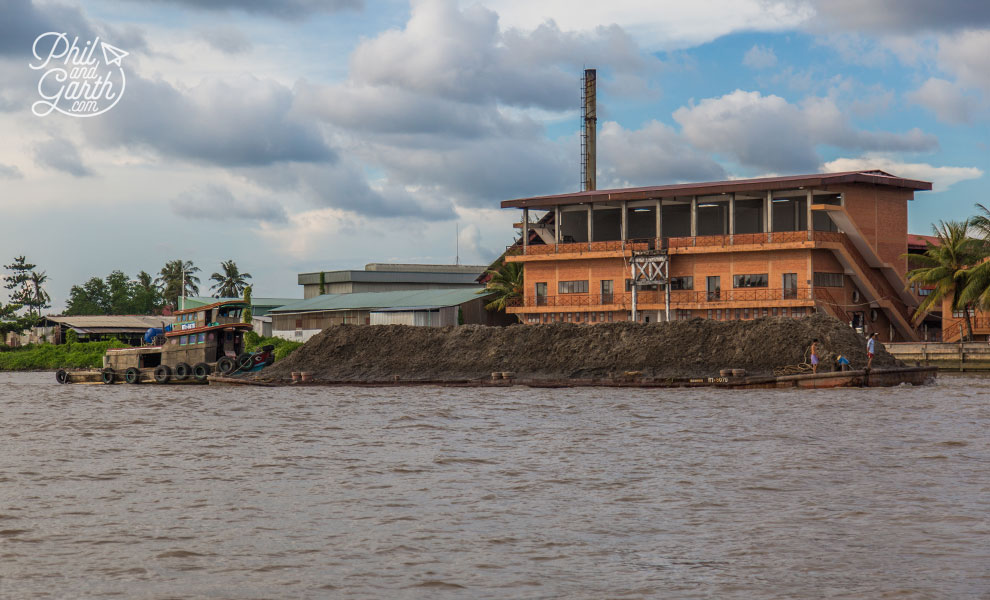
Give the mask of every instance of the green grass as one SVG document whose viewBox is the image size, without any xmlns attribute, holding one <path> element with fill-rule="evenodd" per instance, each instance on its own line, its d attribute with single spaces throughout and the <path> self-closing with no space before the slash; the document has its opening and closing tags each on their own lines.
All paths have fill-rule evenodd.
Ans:
<svg viewBox="0 0 990 600">
<path fill-rule="evenodd" d="M 263 345 L 275 345 L 274 355 L 276 362 L 281 360 L 303 345 L 303 343 L 283 339 L 276 337 L 262 337 L 252 331 L 245 334 L 245 351 L 252 352 L 259 350 Z"/>
<path fill-rule="evenodd" d="M 60 345 L 46 344 L 34 344 L 0 351 L 0 371 L 37 370 L 52 370 L 62 368 L 100 368 L 103 364 L 103 356 L 108 348 L 125 348 L 130 346 L 117 340 L 102 342 L 73 343 Z"/>
</svg>

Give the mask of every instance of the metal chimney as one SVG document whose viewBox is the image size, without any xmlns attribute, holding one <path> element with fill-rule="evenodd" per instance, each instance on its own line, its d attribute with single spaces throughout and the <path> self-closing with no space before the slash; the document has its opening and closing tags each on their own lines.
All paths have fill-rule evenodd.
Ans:
<svg viewBox="0 0 990 600">
<path fill-rule="evenodd" d="M 596 190 L 596 129 L 597 125 L 596 108 L 596 69 L 585 69 L 583 78 L 582 93 L 581 167 L 581 191 Z"/>
</svg>

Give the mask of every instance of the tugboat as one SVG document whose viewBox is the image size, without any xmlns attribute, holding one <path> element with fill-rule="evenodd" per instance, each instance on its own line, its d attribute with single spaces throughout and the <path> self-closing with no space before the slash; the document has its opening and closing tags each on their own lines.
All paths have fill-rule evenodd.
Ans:
<svg viewBox="0 0 990 600">
<path fill-rule="evenodd" d="M 254 353 L 244 352 L 244 334 L 253 329 L 251 324 L 242 322 L 243 311 L 249 304 L 239 300 L 225 300 L 208 305 L 176 312 L 176 322 L 161 329 L 150 329 L 144 340 L 152 344 L 134 348 L 110 349 L 105 353 L 103 369 L 96 371 L 57 371 L 56 378 L 59 383 L 109 383 L 124 382 L 132 384 L 151 382 L 160 384 L 177 383 L 206 383 L 210 373 L 230 375 L 240 372 L 257 371 L 274 362 L 274 347 L 269 345 Z"/>
</svg>

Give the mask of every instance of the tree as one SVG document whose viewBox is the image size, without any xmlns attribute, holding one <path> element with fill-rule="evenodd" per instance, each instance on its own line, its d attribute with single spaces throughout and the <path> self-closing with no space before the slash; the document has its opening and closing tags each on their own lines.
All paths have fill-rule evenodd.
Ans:
<svg viewBox="0 0 990 600">
<path fill-rule="evenodd" d="M 975 263 L 968 273 L 966 285 L 959 296 L 959 300 L 962 305 L 978 307 L 983 310 L 990 310 L 990 259 L 990 217 L 990 209 L 977 202 L 976 206 L 981 213 L 969 220 L 977 239 L 978 253 Z"/>
<path fill-rule="evenodd" d="M 240 297 L 243 293 L 248 284 L 246 280 L 252 278 L 251 274 L 247 273 L 241 273 L 233 260 L 222 261 L 221 266 L 223 273 L 215 272 L 211 275 L 210 280 L 218 282 L 209 289 L 216 290 L 215 297 L 220 298 L 233 298 Z"/>
<path fill-rule="evenodd" d="M 27 326 L 32 326 L 40 314 L 42 309 L 50 307 L 50 297 L 43 287 L 48 278 L 46 273 L 34 271 L 36 264 L 27 263 L 26 256 L 16 257 L 10 265 L 3 266 L 12 273 L 4 277 L 5 288 L 11 290 L 10 297 L 13 305 L 17 305 L 19 310 L 26 307 L 28 313 L 26 318 Z"/>
<path fill-rule="evenodd" d="M 94 276 L 82 285 L 73 285 L 70 291 L 65 315 L 135 314 L 151 315 L 159 311 L 163 304 L 163 300 L 157 287 L 149 274 L 141 270 L 136 280 L 130 280 L 121 270 L 113 270 L 104 280 Z"/>
<path fill-rule="evenodd" d="M 179 259 L 166 262 L 155 282 L 159 287 L 166 303 L 177 308 L 183 290 L 186 295 L 198 295 L 200 279 L 194 274 L 201 270 L 190 261 L 184 261 Z"/>
<path fill-rule="evenodd" d="M 161 292 L 150 274 L 142 270 L 139 273 L 135 281 L 132 282 L 132 303 L 135 309 L 134 314 L 145 314 L 149 315 L 157 313 L 163 305 L 164 301 Z"/>
<path fill-rule="evenodd" d="M 918 255 L 906 255 L 916 267 L 906 273 L 909 283 L 935 287 L 931 293 L 923 299 L 915 313 L 914 319 L 917 323 L 934 307 L 938 306 L 945 298 L 951 298 L 951 308 L 963 310 L 968 339 L 972 339 L 973 333 L 970 312 L 972 301 L 963 302 L 962 293 L 969 280 L 970 266 L 978 262 L 983 255 L 978 241 L 968 236 L 970 220 L 960 222 L 956 221 L 943 222 L 933 226 L 933 231 L 939 242 L 937 246 L 928 241 L 925 253 Z"/>
<path fill-rule="evenodd" d="M 244 288 L 244 302 L 248 303 L 243 313 L 243 322 L 250 324 L 252 321 L 251 296 L 252 291 L 252 287 L 249 285 Z"/>
<path fill-rule="evenodd" d="M 80 315 L 92 315 L 109 314 L 110 298 L 109 290 L 105 281 L 98 277 L 92 277 L 82 285 L 73 285 L 70 290 L 65 314 L 69 316 Z"/>
<path fill-rule="evenodd" d="M 51 308 L 51 297 L 45 290 L 43 286 L 49 279 L 45 271 L 39 272 L 32 270 L 30 273 L 30 279 L 28 283 L 30 288 L 30 293 L 27 298 L 23 299 L 24 305 L 28 307 L 29 311 L 40 317 L 42 309 Z"/>
<path fill-rule="evenodd" d="M 26 256 L 15 257 L 13 263 L 3 267 L 13 273 L 4 276 L 5 288 L 11 291 L 11 300 L 15 303 L 23 305 L 22 299 L 30 295 L 29 286 L 32 270 L 37 266 L 33 264 L 26 263 Z"/>
<path fill-rule="evenodd" d="M 484 307 L 489 310 L 504 311 L 514 300 L 522 298 L 524 285 L 523 276 L 523 266 L 520 262 L 503 262 L 496 267 L 488 269 L 486 272 L 491 275 L 484 291 L 478 293 L 494 294 L 492 298 Z"/>
<path fill-rule="evenodd" d="M 20 316 L 16 313 L 23 307 L 15 303 L 4 305 L 0 303 L 0 345 L 8 333 L 19 333 L 30 327 L 34 321 L 26 317 Z"/>
</svg>

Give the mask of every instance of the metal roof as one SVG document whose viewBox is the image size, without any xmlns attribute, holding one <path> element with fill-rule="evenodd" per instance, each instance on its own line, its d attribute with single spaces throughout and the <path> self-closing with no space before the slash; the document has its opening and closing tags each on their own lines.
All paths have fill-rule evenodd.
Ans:
<svg viewBox="0 0 990 600">
<path fill-rule="evenodd" d="M 402 307 L 407 310 L 412 310 L 454 306 L 482 297 L 478 292 L 485 291 L 483 287 L 469 288 L 411 290 L 378 292 L 364 292 L 344 294 L 330 294 L 322 295 L 272 310 L 271 313 L 296 313 L 303 312 L 384 309 Z"/>
<path fill-rule="evenodd" d="M 549 207 L 560 205 L 629 200 L 643 200 L 677 196 L 702 195 L 749 191 L 792 189 L 796 187 L 817 187 L 853 183 L 862 183 L 917 190 L 931 190 L 933 185 L 929 182 L 900 178 L 879 170 L 844 172 L 710 182 L 677 184 L 647 187 L 588 191 L 508 200 L 501 202 L 501 208 Z"/>
<path fill-rule="evenodd" d="M 257 297 L 251 296 L 251 307 L 276 307 L 288 304 L 299 302 L 300 298 L 283 298 Z M 189 296 L 184 299 L 188 305 L 184 308 L 195 308 L 223 301 L 242 301 L 244 298 L 221 298 L 197 296 Z"/>
<path fill-rule="evenodd" d="M 451 272 L 380 271 L 356 270 L 324 271 L 324 280 L 326 284 L 335 283 L 355 282 L 370 283 L 409 283 L 455 285 L 460 284 L 474 284 L 476 277 L 488 267 L 478 266 L 476 270 Z M 313 285 L 319 283 L 319 272 L 313 273 L 303 273 L 298 275 L 298 285 Z"/>
<path fill-rule="evenodd" d="M 128 315 L 84 315 L 82 316 L 47 316 L 45 320 L 81 331 L 90 332 L 113 332 L 109 330 L 124 332 L 143 332 L 152 327 L 160 327 L 162 323 L 169 324 L 175 321 L 174 317 L 162 316 Z"/>
</svg>

